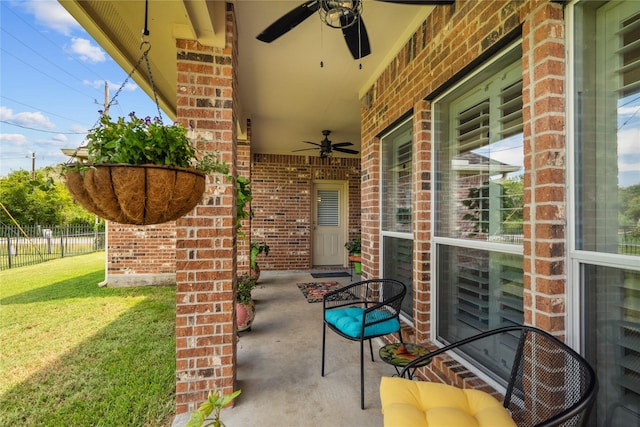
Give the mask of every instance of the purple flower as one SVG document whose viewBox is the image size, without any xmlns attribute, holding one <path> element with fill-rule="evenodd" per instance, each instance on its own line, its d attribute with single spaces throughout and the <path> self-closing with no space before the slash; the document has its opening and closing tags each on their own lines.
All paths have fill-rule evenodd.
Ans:
<svg viewBox="0 0 640 427">
<path fill-rule="evenodd" d="M 134 117 L 135 119 L 135 111 L 134 113 L 133 111 L 129 113 L 129 117 L 133 119 Z"/>
<path fill-rule="evenodd" d="M 151 120 L 150 116 L 146 116 L 145 119 L 145 124 L 147 124 L 147 125 L 151 124 Z"/>
</svg>

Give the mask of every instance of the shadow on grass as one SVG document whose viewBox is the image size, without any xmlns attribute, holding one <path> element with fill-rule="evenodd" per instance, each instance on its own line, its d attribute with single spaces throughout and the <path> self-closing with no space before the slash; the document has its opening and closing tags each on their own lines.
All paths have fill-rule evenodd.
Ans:
<svg viewBox="0 0 640 427">
<path fill-rule="evenodd" d="M 59 298 L 82 298 L 108 295 L 114 290 L 122 295 L 143 294 L 147 297 L 84 342 L 26 380 L 0 396 L 0 425 L 57 426 L 159 426 L 174 410 L 175 378 L 175 291 L 171 288 L 143 288 L 111 290 L 95 287 L 97 273 L 51 285 L 3 300 L 1 304 L 19 304 Z M 78 288 L 76 284 L 88 281 L 95 284 Z M 66 289 L 61 294 L 54 291 L 54 287 Z"/>
<path fill-rule="evenodd" d="M 41 287 L 0 299 L 0 305 L 6 305 L 27 304 L 60 300 L 65 299 L 90 298 L 110 296 L 118 296 L 125 292 L 132 296 L 146 295 L 153 292 L 153 289 L 158 289 L 158 287 L 145 286 L 132 288 L 116 288 L 100 287 L 96 285 L 104 279 L 104 271 L 100 270 L 89 274 L 60 281 Z"/>
</svg>

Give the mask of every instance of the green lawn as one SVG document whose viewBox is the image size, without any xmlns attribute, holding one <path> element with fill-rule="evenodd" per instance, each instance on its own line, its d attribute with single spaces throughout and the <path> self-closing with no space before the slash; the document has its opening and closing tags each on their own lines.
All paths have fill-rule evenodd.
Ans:
<svg viewBox="0 0 640 427">
<path fill-rule="evenodd" d="M 99 288 L 98 283 L 104 280 L 104 252 L 55 260 L 32 266 L 0 271 L 0 408 L 0 425 L 45 426 L 151 426 L 170 425 L 174 412 L 175 376 L 175 289 L 170 287 L 113 288 Z"/>
</svg>

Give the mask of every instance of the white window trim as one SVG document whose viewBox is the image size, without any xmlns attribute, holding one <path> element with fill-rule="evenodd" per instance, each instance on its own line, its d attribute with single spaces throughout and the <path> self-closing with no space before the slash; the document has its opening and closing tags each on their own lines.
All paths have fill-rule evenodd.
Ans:
<svg viewBox="0 0 640 427">
<path fill-rule="evenodd" d="M 413 232 L 415 221 L 415 215 L 412 215 L 410 232 L 384 231 L 382 226 L 383 222 L 382 216 L 383 208 L 383 198 L 379 197 L 378 211 L 380 214 L 378 227 L 379 245 L 379 266 L 378 277 L 385 277 L 384 272 L 384 237 L 393 237 L 415 241 Z M 379 191 L 382 183 L 383 169 L 382 152 L 382 140 L 407 123 L 414 120 L 412 115 L 383 134 L 380 138 L 379 174 L 380 180 L 378 187 Z M 407 325 L 414 327 L 414 321 L 401 312 L 400 316 Z M 412 164 L 415 160 L 415 151 L 412 146 Z M 412 186 L 415 179 L 415 168 L 412 171 Z M 412 211 L 415 212 L 415 197 L 412 200 Z M 412 145 L 413 143 L 413 128 L 412 130 Z M 412 258 L 412 263 L 415 261 Z"/>
<path fill-rule="evenodd" d="M 430 290 L 430 302 L 431 310 L 429 334 L 432 342 L 439 346 L 444 346 L 437 339 L 437 330 L 438 308 L 436 296 L 438 271 L 437 260 L 437 245 L 442 244 L 454 246 L 475 248 L 522 255 L 524 245 L 512 245 L 488 242 L 475 242 L 469 239 L 461 239 L 436 236 L 437 228 L 433 216 L 437 208 L 436 185 L 432 185 L 433 189 L 431 193 L 432 219 L 430 226 L 430 231 L 432 238 L 430 261 L 431 269 Z M 503 49 L 489 61 L 487 61 L 463 79 L 455 84 L 432 101 L 432 116 L 435 117 L 436 106 L 446 98 L 480 74 L 522 45 L 522 39 L 519 38 Z M 436 131 L 431 131 L 431 149 L 432 159 L 437 159 L 435 153 L 436 141 Z M 480 370 L 472 370 L 475 374 L 492 385 L 496 383 Z M 437 174 L 437 162 L 434 160 L 431 164 L 431 176 L 434 181 Z M 465 367 L 470 363 L 465 362 Z"/>
<path fill-rule="evenodd" d="M 575 131 L 576 122 L 575 118 L 578 100 L 574 97 L 575 89 L 575 82 L 574 77 L 577 70 L 575 66 L 577 54 L 575 48 L 575 10 L 576 6 L 586 0 L 574 0 L 565 9 L 566 41 L 566 107 L 566 148 L 565 157 L 567 161 L 566 187 L 567 201 L 567 227 L 566 231 L 567 257 L 566 261 L 567 271 L 565 291 L 566 295 L 566 343 L 578 352 L 584 353 L 586 343 L 582 338 L 582 324 L 586 314 L 584 310 L 584 296 L 581 282 L 581 266 L 585 264 L 629 270 L 640 271 L 638 257 L 619 254 L 612 254 L 580 250 L 576 249 L 576 235 L 575 230 L 577 225 L 576 216 L 576 184 L 575 173 L 578 167 L 575 162 L 575 154 L 577 146 Z"/>
<path fill-rule="evenodd" d="M 574 96 L 575 90 L 575 62 L 576 53 L 574 48 L 575 40 L 574 36 L 575 30 L 575 8 L 576 0 L 565 8 L 565 32 L 566 36 L 565 57 L 566 107 L 565 111 L 566 135 L 565 156 L 567 168 L 566 174 L 565 187 L 567 206 L 567 217 L 565 234 L 567 249 L 565 263 L 567 267 L 565 288 L 566 300 L 565 324 L 566 328 L 566 344 L 575 349 L 584 350 L 580 337 L 583 314 L 580 304 L 583 299 L 581 294 L 579 281 L 580 273 L 580 263 L 575 259 L 576 219 L 576 206 L 575 175 L 576 167 L 574 154 L 576 149 L 575 132 L 575 122 L 576 100 Z"/>
</svg>

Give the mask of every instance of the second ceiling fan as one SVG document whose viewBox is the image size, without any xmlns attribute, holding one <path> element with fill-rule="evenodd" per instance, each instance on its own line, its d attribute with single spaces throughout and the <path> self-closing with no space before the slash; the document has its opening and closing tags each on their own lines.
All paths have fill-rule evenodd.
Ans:
<svg viewBox="0 0 640 427">
<path fill-rule="evenodd" d="M 341 28 L 346 43 L 354 59 L 359 59 L 370 54 L 371 50 L 367 33 L 361 14 L 363 0 L 309 0 L 293 9 L 274 22 L 258 35 L 257 39 L 266 43 L 270 43 L 291 30 L 315 13 L 319 11 L 322 21 L 332 28 Z M 455 0 L 377 0 L 392 3 L 419 5 L 429 5 L 452 4 Z"/>
<path fill-rule="evenodd" d="M 343 147 L 351 146 L 355 145 L 351 142 L 347 142 L 333 143 L 328 138 L 331 132 L 330 130 L 323 130 L 322 133 L 324 135 L 324 139 L 319 143 L 308 141 L 303 141 L 303 142 L 317 146 L 320 149 L 320 158 L 326 158 L 331 157 L 333 151 L 351 154 L 358 154 L 359 151 L 351 149 L 345 148 Z M 317 150 L 318 148 L 309 148 L 305 149 L 294 150 L 294 152 L 314 150 Z"/>
</svg>

